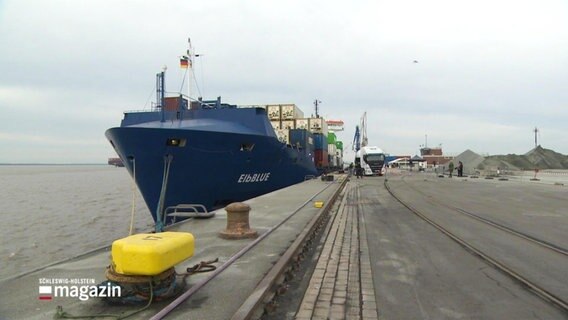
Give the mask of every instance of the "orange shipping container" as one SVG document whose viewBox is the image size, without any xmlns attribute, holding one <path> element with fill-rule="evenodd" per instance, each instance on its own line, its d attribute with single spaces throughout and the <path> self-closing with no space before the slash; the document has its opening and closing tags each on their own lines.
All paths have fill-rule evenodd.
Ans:
<svg viewBox="0 0 568 320">
<path fill-rule="evenodd" d="M 164 104 L 163 109 L 167 111 L 175 111 L 179 110 L 179 105 L 181 97 L 166 97 L 164 100 Z M 184 104 L 182 108 L 187 109 L 187 100 L 183 99 L 182 104 Z"/>
<path fill-rule="evenodd" d="M 315 150 L 315 163 L 316 167 L 320 168 L 323 167 L 329 167 L 328 152 L 327 150 Z"/>
</svg>

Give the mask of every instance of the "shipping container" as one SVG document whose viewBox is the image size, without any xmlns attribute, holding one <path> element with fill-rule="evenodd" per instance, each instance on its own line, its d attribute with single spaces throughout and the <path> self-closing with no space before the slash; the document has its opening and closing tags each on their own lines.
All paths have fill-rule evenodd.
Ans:
<svg viewBox="0 0 568 320">
<path fill-rule="evenodd" d="M 289 136 L 290 144 L 294 147 L 299 147 L 304 150 L 306 154 L 313 153 L 314 149 L 314 145 L 313 134 L 307 130 L 303 129 L 294 129 L 289 131 Z"/>
<path fill-rule="evenodd" d="M 344 162 L 342 157 L 337 157 L 338 164 L 337 166 L 342 169 L 343 169 L 344 165 Z"/>
<path fill-rule="evenodd" d="M 342 166 L 340 166 L 339 157 L 335 156 L 334 156 L 330 156 L 330 166 L 334 168 L 338 168 Z"/>
<path fill-rule="evenodd" d="M 314 135 L 313 133 L 314 141 L 314 146 L 316 150 L 325 150 L 326 152 L 328 151 L 328 147 L 327 138 L 325 135 L 319 133 L 315 133 Z"/>
<path fill-rule="evenodd" d="M 329 142 L 329 136 L 328 138 L 328 153 L 331 155 L 335 156 L 336 154 L 336 145 Z"/>
<path fill-rule="evenodd" d="M 187 100 L 180 97 L 165 97 L 164 100 L 164 106 L 162 106 L 164 110 L 169 111 L 174 111 L 181 110 L 180 107 L 180 102 L 181 104 L 181 108 L 183 109 L 187 109 L 188 103 L 187 105 Z"/>
<path fill-rule="evenodd" d="M 267 114 L 269 119 L 272 120 L 281 120 L 281 109 L 280 105 L 267 105 Z"/>
<path fill-rule="evenodd" d="M 309 119 L 307 118 L 298 118 L 300 119 L 295 119 L 295 129 L 304 129 L 309 130 Z"/>
<path fill-rule="evenodd" d="M 334 132 L 329 132 L 327 136 L 328 138 L 328 144 L 332 145 L 331 144 L 335 145 L 337 140 L 336 136 Z"/>
<path fill-rule="evenodd" d="M 329 166 L 329 162 L 327 150 L 315 150 L 315 163 L 317 168 L 324 168 Z"/>
<path fill-rule="evenodd" d="M 284 129 L 295 129 L 295 121 L 293 120 L 282 120 L 281 123 L 281 128 Z"/>
<path fill-rule="evenodd" d="M 289 135 L 289 130 L 285 129 L 279 129 L 275 131 L 278 139 L 281 142 L 286 144 L 290 144 Z"/>
<path fill-rule="evenodd" d="M 323 118 L 309 118 L 309 124 L 310 130 L 314 133 L 321 133 L 327 136 L 328 132 L 328 129 L 327 124 Z"/>
<path fill-rule="evenodd" d="M 280 120 L 271 120 L 270 122 L 275 131 L 281 129 L 282 129 Z"/>
<path fill-rule="evenodd" d="M 281 105 L 281 119 L 292 119 L 303 118 L 304 116 L 303 112 L 294 104 L 288 104 L 284 105 Z"/>
</svg>

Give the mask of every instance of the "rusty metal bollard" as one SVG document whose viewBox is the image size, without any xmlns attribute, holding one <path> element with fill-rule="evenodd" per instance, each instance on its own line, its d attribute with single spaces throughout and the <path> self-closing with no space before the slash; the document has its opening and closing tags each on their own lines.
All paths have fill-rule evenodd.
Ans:
<svg viewBox="0 0 568 320">
<path fill-rule="evenodd" d="M 244 203 L 238 202 L 233 203 L 225 207 L 227 214 L 227 225 L 226 229 L 220 232 L 219 235 L 221 238 L 228 239 L 235 239 L 256 238 L 258 235 L 257 231 L 250 229 L 249 218 L 250 206 Z"/>
</svg>

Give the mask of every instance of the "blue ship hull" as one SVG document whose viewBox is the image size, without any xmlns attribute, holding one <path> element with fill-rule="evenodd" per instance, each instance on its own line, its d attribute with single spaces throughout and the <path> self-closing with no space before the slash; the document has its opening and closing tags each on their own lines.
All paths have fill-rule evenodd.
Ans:
<svg viewBox="0 0 568 320">
<path fill-rule="evenodd" d="M 264 110 L 257 108 L 230 108 L 186 110 L 181 113 L 164 111 L 136 113 L 126 113 L 121 126 L 107 130 L 106 135 L 135 181 L 155 221 L 158 209 L 183 204 L 200 204 L 211 210 L 222 207 L 232 202 L 246 200 L 305 180 L 307 176 L 314 176 L 318 174 L 313 161 L 314 155 L 312 150 L 294 148 L 278 141 Z M 160 195 L 164 186 L 166 191 L 163 197 L 163 206 L 159 206 Z"/>
</svg>

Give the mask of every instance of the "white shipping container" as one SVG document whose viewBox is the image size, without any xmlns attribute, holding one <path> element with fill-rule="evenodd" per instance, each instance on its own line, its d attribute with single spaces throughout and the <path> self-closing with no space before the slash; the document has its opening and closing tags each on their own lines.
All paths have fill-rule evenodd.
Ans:
<svg viewBox="0 0 568 320">
<path fill-rule="evenodd" d="M 284 129 L 295 129 L 295 121 L 293 120 L 282 120 L 281 123 L 281 128 Z"/>
<path fill-rule="evenodd" d="M 331 167 L 335 167 L 337 164 L 337 158 L 334 156 L 329 156 L 329 164 Z"/>
<path fill-rule="evenodd" d="M 314 133 L 321 133 L 326 136 L 328 135 L 328 129 L 327 124 L 323 118 L 309 118 L 309 130 Z"/>
<path fill-rule="evenodd" d="M 275 131 L 281 129 L 281 121 L 279 120 L 271 120 L 270 122 Z"/>
<path fill-rule="evenodd" d="M 277 131 L 276 129 L 276 134 L 279 141 L 286 144 L 290 144 L 289 134 L 289 130 L 287 129 L 278 129 Z"/>
<path fill-rule="evenodd" d="M 300 118 L 295 120 L 295 128 L 298 129 L 302 129 L 309 130 L 309 119 L 307 118 Z"/>
<path fill-rule="evenodd" d="M 269 119 L 272 120 L 280 120 L 281 118 L 281 109 L 280 105 L 267 105 L 267 114 Z"/>
<path fill-rule="evenodd" d="M 304 116 L 303 112 L 294 104 L 289 104 L 285 105 L 281 105 L 281 115 L 282 119 L 292 119 L 303 118 Z"/>
<path fill-rule="evenodd" d="M 335 156 L 336 156 L 336 145 L 334 144 L 328 144 L 328 154 Z"/>
</svg>

